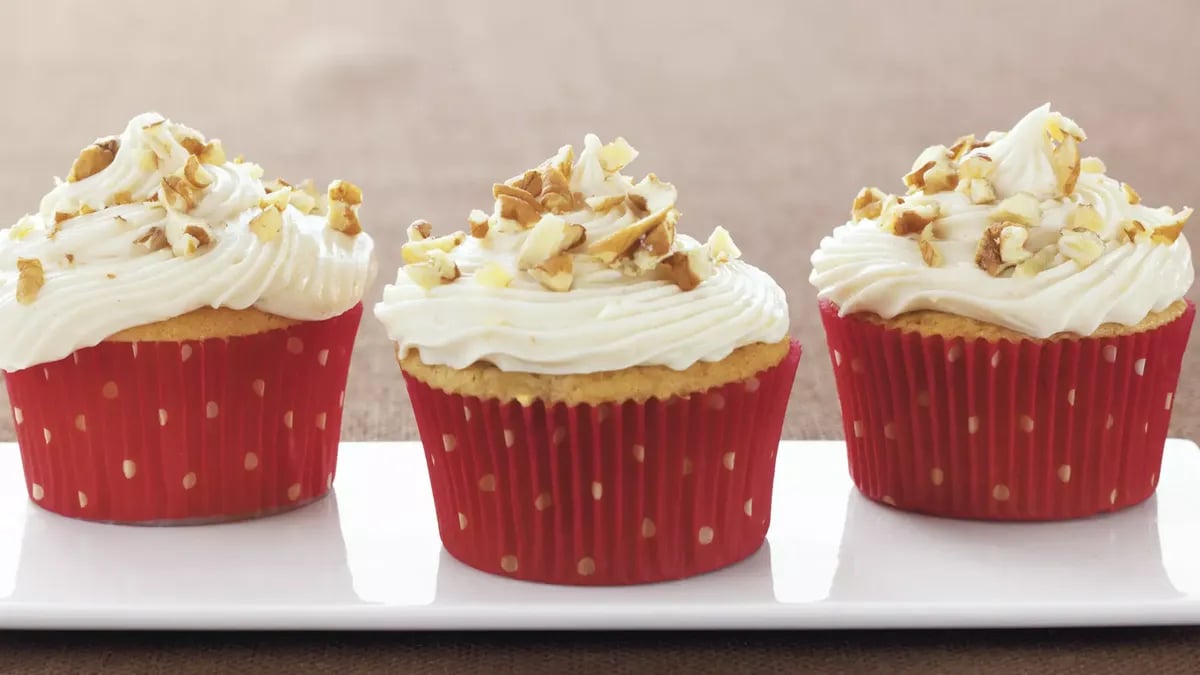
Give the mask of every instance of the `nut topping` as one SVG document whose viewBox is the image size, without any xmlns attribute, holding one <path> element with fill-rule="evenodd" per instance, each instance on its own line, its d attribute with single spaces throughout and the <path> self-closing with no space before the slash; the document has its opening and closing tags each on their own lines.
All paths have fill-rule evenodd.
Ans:
<svg viewBox="0 0 1200 675">
<path fill-rule="evenodd" d="M 476 209 L 471 211 L 468 217 L 469 230 L 472 237 L 483 239 L 486 238 L 489 230 L 489 216 L 481 210 Z"/>
<path fill-rule="evenodd" d="M 975 260 L 976 265 L 992 276 L 999 276 L 1019 262 L 1028 259 L 1031 253 L 1023 248 L 1029 233 L 1023 225 L 1004 221 L 991 223 L 977 245 Z"/>
<path fill-rule="evenodd" d="M 1105 243 L 1096 232 L 1084 229 L 1063 230 L 1058 243 L 1058 250 L 1065 257 L 1076 262 L 1080 268 L 1086 268 L 1096 261 L 1105 251 Z"/>
<path fill-rule="evenodd" d="M 884 231 L 890 232 L 898 236 L 906 236 L 912 234 L 918 234 L 928 225 L 940 217 L 940 205 L 936 202 L 919 202 L 913 201 L 905 202 L 895 199 L 884 204 L 881 225 Z"/>
<path fill-rule="evenodd" d="M 706 243 L 710 251 L 713 261 L 717 263 L 726 263 L 739 258 L 743 255 L 726 229 L 719 226 L 714 229 Z"/>
<path fill-rule="evenodd" d="M 16 298 L 20 304 L 28 305 L 33 303 L 45 282 L 44 271 L 41 261 L 35 258 L 18 258 L 17 263 L 18 279 L 16 289 Z"/>
<path fill-rule="evenodd" d="M 941 187 L 948 180 L 947 176 L 953 173 L 953 168 L 950 164 L 951 156 L 947 148 L 941 145 L 927 147 L 915 161 L 910 172 L 903 177 L 904 184 L 910 188 L 910 192 L 921 190 L 928 192 L 935 192 L 950 188 Z M 932 177 L 935 181 L 933 185 L 927 187 L 927 180 Z"/>
<path fill-rule="evenodd" d="M 1183 226 L 1192 214 L 1194 209 L 1186 207 L 1175 216 L 1175 221 L 1171 223 L 1162 225 L 1155 228 L 1152 234 L 1152 242 L 1162 244 L 1173 244 L 1181 234 Z"/>
<path fill-rule="evenodd" d="M 941 267 L 943 263 L 943 257 L 934 242 L 934 225 L 930 222 L 922 231 L 918 243 L 919 248 L 923 261 L 930 267 Z"/>
<path fill-rule="evenodd" d="M 408 226 L 407 231 L 408 242 L 417 242 L 429 239 L 432 235 L 432 226 L 428 221 L 422 220 L 417 220 Z"/>
<path fill-rule="evenodd" d="M 552 291 L 561 292 L 569 291 L 573 283 L 573 256 L 566 254 L 559 254 L 548 259 L 529 269 L 528 273 L 544 287 Z"/>
<path fill-rule="evenodd" d="M 357 214 L 357 210 L 362 201 L 362 191 L 357 185 L 343 180 L 334 180 L 328 187 L 327 192 L 329 213 L 328 220 L 330 228 L 347 235 L 354 236 L 361 233 L 362 229 Z"/>
<path fill-rule="evenodd" d="M 159 226 L 152 226 L 145 231 L 141 236 L 134 240 L 133 244 L 141 246 L 152 252 L 164 249 L 170 246 L 163 227 Z"/>
<path fill-rule="evenodd" d="M 465 241 L 466 237 L 465 233 L 459 231 L 446 236 L 410 241 L 401 246 L 402 260 L 407 264 L 413 264 L 426 261 L 435 250 L 444 253 L 448 253 Z"/>
<path fill-rule="evenodd" d="M 1022 192 L 1013 195 L 1002 201 L 992 210 L 989 216 L 993 222 L 1006 221 L 1030 227 L 1034 227 L 1040 224 L 1042 216 L 1041 206 L 1037 198 L 1026 192 Z"/>
<path fill-rule="evenodd" d="M 1001 261 L 1006 265 L 1015 265 L 1029 258 L 1034 254 L 1025 248 L 1030 232 L 1023 226 L 1011 224 L 1005 224 L 999 234 L 999 244 Z"/>
<path fill-rule="evenodd" d="M 199 161 L 204 164 L 215 165 L 223 165 L 226 161 L 226 155 L 222 144 L 219 139 L 214 139 L 204 145 L 198 154 Z"/>
<path fill-rule="evenodd" d="M 283 218 L 281 210 L 273 206 L 269 206 L 251 219 L 248 224 L 249 230 L 255 234 L 261 243 L 269 243 L 280 235 L 283 224 Z"/>
<path fill-rule="evenodd" d="M 615 195 L 591 197 L 585 198 L 585 203 L 589 209 L 599 214 L 604 214 L 622 204 L 626 199 L 626 195 L 620 194 Z"/>
<path fill-rule="evenodd" d="M 189 156 L 185 164 L 183 171 L 185 179 L 193 186 L 201 189 L 209 187 L 214 180 L 213 175 L 201 167 L 199 159 L 195 156 Z"/>
<path fill-rule="evenodd" d="M 603 146 L 598 154 L 599 161 L 603 170 L 608 173 L 616 173 L 630 163 L 637 157 L 638 153 L 623 137 L 617 137 L 613 142 Z"/>
<path fill-rule="evenodd" d="M 715 269 L 710 250 L 706 245 L 686 251 L 678 251 L 663 259 L 661 263 L 671 281 L 682 291 L 690 291 L 696 288 L 705 280 L 713 276 Z"/>
<path fill-rule="evenodd" d="M 421 287 L 428 290 L 440 285 L 452 282 L 460 276 L 460 271 L 456 264 L 444 250 L 434 249 L 427 252 L 425 261 L 404 265 L 403 269 L 406 275 Z"/>
<path fill-rule="evenodd" d="M 989 204 L 994 203 L 997 197 L 993 187 L 987 179 L 981 178 L 973 178 L 959 184 L 961 188 L 965 186 L 965 192 L 973 204 Z"/>
<path fill-rule="evenodd" d="M 1081 170 L 1081 161 L 1078 148 L 1078 141 L 1074 135 L 1066 134 L 1052 151 L 1051 162 L 1056 178 L 1059 195 L 1068 196 L 1074 193 L 1076 184 Z"/>
<path fill-rule="evenodd" d="M 1103 161 L 1096 157 L 1086 157 L 1081 160 L 1081 173 L 1087 173 L 1102 174 L 1106 172 L 1106 166 Z"/>
<path fill-rule="evenodd" d="M 498 263 L 492 262 L 482 266 L 475 272 L 474 276 L 477 282 L 484 286 L 492 288 L 503 288 L 510 285 L 514 277 L 507 269 Z"/>
<path fill-rule="evenodd" d="M 877 188 L 864 186 L 856 196 L 852 205 L 851 215 L 854 222 L 858 222 L 865 219 L 876 219 L 880 217 L 887 195 Z"/>
<path fill-rule="evenodd" d="M 1088 230 L 1099 234 L 1104 230 L 1105 224 L 1104 220 L 1095 207 L 1089 204 L 1081 204 L 1069 212 L 1065 220 L 1065 225 L 1064 229 L 1071 230 Z"/>
<path fill-rule="evenodd" d="M 1127 183 L 1121 183 L 1122 190 L 1129 204 L 1133 205 L 1140 204 L 1141 200 L 1140 196 L 1132 186 Z"/>
<path fill-rule="evenodd" d="M 76 182 L 87 178 L 107 168 L 113 161 L 119 149 L 119 140 L 115 137 L 99 139 L 94 143 L 83 149 L 73 164 L 66 178 L 67 182 Z"/>
</svg>

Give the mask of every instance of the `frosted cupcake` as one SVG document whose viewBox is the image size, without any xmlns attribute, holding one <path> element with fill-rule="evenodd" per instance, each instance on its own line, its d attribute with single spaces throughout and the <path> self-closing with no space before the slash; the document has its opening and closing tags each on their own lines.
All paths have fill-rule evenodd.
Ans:
<svg viewBox="0 0 1200 675">
<path fill-rule="evenodd" d="M 852 478 L 866 496 L 900 508 L 942 515 L 986 519 L 1063 519 L 1120 509 L 1142 502 L 1154 492 L 1194 306 L 1183 298 L 1194 280 L 1191 252 L 1181 230 L 1192 209 L 1148 208 L 1131 187 L 1109 177 L 1100 159 L 1079 156 L 1085 133 L 1073 121 L 1043 106 L 1027 114 L 1012 130 L 925 149 L 904 179 L 908 193 L 901 197 L 866 187 L 853 202 L 852 222 L 836 229 L 813 255 L 812 283 L 817 287 L 843 413 Z"/>
<path fill-rule="evenodd" d="M 408 386 L 426 454 L 443 543 L 452 555 L 478 569 L 523 579 L 570 584 L 628 584 L 680 578 L 719 568 L 747 557 L 762 544 L 769 520 L 775 456 L 800 348 L 787 338 L 788 316 L 784 293 L 766 273 L 738 260 L 740 253 L 724 229 L 717 228 L 704 244 L 679 234 L 675 187 L 650 175 L 637 183 L 620 172 L 637 154 L 622 138 L 608 145 L 589 135 L 577 161 L 569 145 L 538 167 L 493 187 L 494 212 L 471 211 L 467 230 L 435 237 L 428 222 L 414 223 L 403 251 L 405 265 L 374 311 L 392 336 Z"/>
<path fill-rule="evenodd" d="M 339 180 L 323 195 L 276 180 L 264 182 L 260 166 L 227 158 L 220 142 L 152 113 L 135 117 L 120 136 L 100 139 L 80 152 L 67 177 L 43 198 L 40 208 L 0 234 L 0 369 L 4 370 L 29 493 L 38 506 L 72 517 L 127 523 L 190 523 L 245 518 L 294 507 L 326 495 L 334 474 L 345 384 L 364 291 L 374 271 L 372 240 L 358 226 L 359 189 Z"/>
</svg>

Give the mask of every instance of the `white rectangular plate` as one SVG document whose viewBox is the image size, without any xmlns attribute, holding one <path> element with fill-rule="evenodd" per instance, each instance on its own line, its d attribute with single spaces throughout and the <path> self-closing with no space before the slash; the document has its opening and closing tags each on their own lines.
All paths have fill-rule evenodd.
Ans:
<svg viewBox="0 0 1200 675">
<path fill-rule="evenodd" d="M 1005 627 L 1200 624 L 1200 453 L 1191 441 L 1170 440 L 1156 498 L 1119 514 L 1066 523 L 1006 524 L 952 521 L 902 513 L 864 500 L 850 486 L 841 442 L 785 442 L 779 454 L 774 513 L 767 545 L 743 564 L 687 581 L 628 588 L 553 587 L 504 579 L 477 572 L 451 559 L 440 547 L 422 452 L 416 443 L 344 443 L 334 497 L 289 514 L 237 524 L 175 528 L 124 527 L 75 521 L 45 512 L 26 500 L 16 447 L 0 443 L 0 628 L 105 629 L 655 629 Z"/>
</svg>

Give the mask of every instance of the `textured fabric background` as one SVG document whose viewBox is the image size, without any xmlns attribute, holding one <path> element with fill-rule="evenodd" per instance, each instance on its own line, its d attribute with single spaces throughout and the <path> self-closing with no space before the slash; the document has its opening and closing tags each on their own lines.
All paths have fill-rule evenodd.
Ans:
<svg viewBox="0 0 1200 675">
<path fill-rule="evenodd" d="M 1148 203 L 1200 206 L 1195 160 L 1200 134 L 1195 118 L 1200 62 L 1192 39 L 1200 22 L 1200 4 L 1186 0 L 1132 3 L 1120 0 L 840 2 L 519 2 L 338 2 L 168 3 L 146 2 L 7 2 L 0 5 L 2 88 L 0 120 L 0 222 L 10 223 L 29 210 L 93 137 L 118 132 L 132 114 L 152 108 L 226 141 L 226 146 L 290 180 L 348 178 L 364 186 L 367 202 L 361 214 L 379 246 L 381 276 L 367 298 L 373 301 L 397 267 L 404 226 L 419 216 L 442 228 L 460 228 L 470 208 L 490 205 L 490 184 L 535 164 L 564 142 L 580 143 L 585 132 L 625 136 L 643 152 L 633 170 L 655 172 L 680 187 L 684 230 L 705 233 L 718 223 L 731 229 L 749 260 L 771 272 L 791 296 L 793 331 L 806 346 L 785 432 L 792 438 L 835 438 L 843 435 L 808 274 L 808 256 L 823 234 L 844 220 L 852 196 L 863 183 L 895 188 L 916 153 L 929 144 L 1010 125 L 1029 109 L 1049 99 L 1092 134 L 1083 151 L 1103 157 L 1112 174 L 1135 185 Z M 384 635 L 204 636 L 13 634 L 0 636 L 0 668 L 33 672 L 86 672 L 107 666 L 127 672 L 298 672 L 308 664 L 322 672 L 380 671 L 657 672 L 789 671 L 806 667 L 825 672 L 1194 672 L 1200 665 L 1198 634 L 1189 629 L 1080 632 L 574 636 Z M 369 319 L 363 326 L 347 401 L 346 439 L 413 439 L 412 417 L 382 329 Z M 1186 364 L 1173 424 L 1173 434 L 1195 438 L 1200 427 L 1199 359 Z M 0 439 L 13 439 L 5 414 Z"/>
</svg>

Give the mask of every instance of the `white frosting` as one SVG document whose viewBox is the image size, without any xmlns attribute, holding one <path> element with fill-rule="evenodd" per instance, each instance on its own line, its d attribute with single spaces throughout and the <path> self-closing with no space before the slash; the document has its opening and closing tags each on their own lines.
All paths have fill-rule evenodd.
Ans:
<svg viewBox="0 0 1200 675">
<path fill-rule="evenodd" d="M 1030 112 L 1013 129 L 989 146 L 971 152 L 990 156 L 995 164 L 991 180 L 999 199 L 1027 191 L 1042 200 L 1042 224 L 1030 230 L 1030 240 L 1052 241 L 1077 204 L 1092 204 L 1105 222 L 1099 236 L 1107 243 L 1103 255 L 1086 267 L 1065 259 L 1035 276 L 993 277 L 975 264 L 976 245 L 990 223 L 988 215 L 995 205 L 975 205 L 961 192 L 949 191 L 926 196 L 939 202 L 944 217 L 935 223 L 944 264 L 935 268 L 924 263 L 916 236 L 902 237 L 883 230 L 877 220 L 867 219 L 837 227 L 812 256 L 811 283 L 819 289 L 819 297 L 836 303 L 843 315 L 868 311 L 887 318 L 914 310 L 936 310 L 996 324 L 1040 339 L 1063 331 L 1087 336 L 1105 322 L 1132 325 L 1182 299 L 1194 280 L 1192 256 L 1185 236 L 1169 244 L 1119 238 L 1123 221 L 1138 220 L 1149 229 L 1175 221 L 1169 208 L 1156 209 L 1128 202 L 1119 182 L 1101 173 L 1081 173 L 1074 195 L 1056 198 L 1056 180 L 1045 135 L 1046 124 L 1052 114 L 1047 104 Z"/>
<path fill-rule="evenodd" d="M 403 353 L 415 348 L 424 363 L 463 368 L 477 362 L 489 362 L 503 370 L 549 374 L 575 374 L 617 370 L 640 365 L 660 365 L 681 371 L 698 362 L 722 360 L 738 347 L 759 342 L 777 342 L 786 336 L 789 320 L 784 292 L 768 275 L 750 265 L 736 260 L 717 265 L 714 274 L 692 290 L 683 291 L 672 283 L 646 275 L 630 277 L 583 255 L 576 258 L 574 284 L 570 292 L 550 292 L 526 274 L 516 272 L 518 252 L 530 233 L 492 216 L 491 223 L 496 230 L 485 239 L 470 238 L 450 252 L 463 277 L 427 291 L 416 284 L 401 270 L 394 285 L 387 286 L 375 312 Z M 602 144 L 590 134 L 571 175 L 571 189 L 587 197 L 622 194 L 638 190 L 627 176 L 604 171 L 598 158 Z M 616 208 L 603 215 L 582 208 L 562 216 L 568 222 L 584 225 L 590 243 L 635 222 L 634 215 Z M 472 278 L 482 265 L 496 262 L 514 273 L 514 281 L 506 288 L 487 287 Z M 675 250 L 694 250 L 699 242 L 681 235 L 675 240 Z"/>
<path fill-rule="evenodd" d="M 245 162 L 203 166 L 214 179 L 190 213 L 170 211 L 160 202 L 143 202 L 158 190 L 162 178 L 180 169 L 189 153 L 166 132 L 150 137 L 145 127 L 163 119 L 154 113 L 134 117 L 120 137 L 120 148 L 110 166 L 79 182 L 60 182 L 42 201 L 39 212 L 0 233 L 0 324 L 6 328 L 0 343 L 0 369 L 12 371 L 63 358 L 78 349 L 91 346 L 124 329 L 172 318 L 202 307 L 255 308 L 297 320 L 322 320 L 341 314 L 359 302 L 374 273 L 373 240 L 364 233 L 353 237 L 330 229 L 325 215 L 306 215 L 290 204 L 284 211 L 281 235 L 264 244 L 248 227 L 265 194 L 260 167 Z M 153 251 L 134 242 L 158 225 L 176 242 L 184 225 L 201 222 L 212 230 L 212 243 L 189 255 L 176 255 L 171 247 Z M 36 258 L 43 264 L 45 281 L 32 304 L 20 304 L 16 296 L 18 258 Z M 55 212 L 76 213 L 83 204 L 97 211 L 74 217 L 54 227 Z M 161 153 L 157 169 L 148 171 L 141 157 L 155 145 Z M 115 193 L 128 190 L 136 203 L 105 207 Z M 165 122 L 164 129 L 187 129 Z"/>
</svg>

